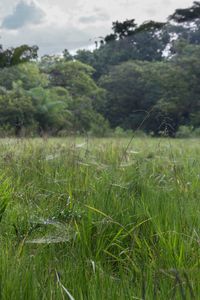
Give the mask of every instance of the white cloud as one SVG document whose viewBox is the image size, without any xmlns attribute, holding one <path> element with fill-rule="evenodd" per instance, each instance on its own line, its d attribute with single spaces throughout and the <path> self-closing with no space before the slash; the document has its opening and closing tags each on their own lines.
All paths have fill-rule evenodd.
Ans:
<svg viewBox="0 0 200 300">
<path fill-rule="evenodd" d="M 42 54 L 46 53 L 61 52 L 64 48 L 75 49 L 93 44 L 96 36 L 103 36 L 111 32 L 112 22 L 118 20 L 122 21 L 126 19 L 135 18 L 136 22 L 140 23 L 146 20 L 152 19 L 164 21 L 176 8 L 191 6 L 193 0 L 144 0 L 142 1 L 136 0 L 58 0 L 2 0 L 0 3 L 0 22 L 2 26 L 0 29 L 1 42 L 5 47 L 18 45 L 26 43 L 31 45 L 36 44 L 40 47 Z"/>
<path fill-rule="evenodd" d="M 94 9 L 91 13 L 87 13 L 87 14 L 82 16 L 77 20 L 81 23 L 84 24 L 88 24 L 93 23 L 93 24 L 97 22 L 106 22 L 111 19 L 110 18 L 109 14 L 102 9 L 100 8 L 94 8 Z"/>
<path fill-rule="evenodd" d="M 5 17 L 3 20 L 1 27 L 5 29 L 11 30 L 15 30 L 21 28 L 26 25 L 33 24 L 38 24 L 42 22 L 44 18 L 45 14 L 45 12 L 38 6 L 33 2 L 27 3 L 23 1 L 20 1 L 16 6 L 13 12 Z"/>
</svg>

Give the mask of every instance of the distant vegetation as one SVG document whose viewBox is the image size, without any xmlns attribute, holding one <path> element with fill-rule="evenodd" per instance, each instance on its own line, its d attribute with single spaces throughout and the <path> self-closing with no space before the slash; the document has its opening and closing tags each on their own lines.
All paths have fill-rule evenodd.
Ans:
<svg viewBox="0 0 200 300">
<path fill-rule="evenodd" d="M 153 135 L 161 135 L 180 136 L 184 129 L 190 135 L 199 135 L 200 129 L 200 12 L 200 2 L 194 2 L 193 6 L 187 9 L 178 9 L 163 23 L 148 21 L 139 26 L 134 19 L 121 22 L 113 22 L 112 33 L 96 42 L 96 47 L 94 51 L 80 50 L 73 56 L 65 49 L 62 56 L 47 56 L 37 59 L 37 46 L 31 47 L 25 45 L 15 48 L 5 50 L 1 47 L 0 56 L 0 135 L 34 136 L 47 134 L 54 135 L 68 135 L 76 133 L 89 133 L 100 136 L 112 135 L 117 127 L 123 131 L 141 129 L 146 133 Z"/>
</svg>

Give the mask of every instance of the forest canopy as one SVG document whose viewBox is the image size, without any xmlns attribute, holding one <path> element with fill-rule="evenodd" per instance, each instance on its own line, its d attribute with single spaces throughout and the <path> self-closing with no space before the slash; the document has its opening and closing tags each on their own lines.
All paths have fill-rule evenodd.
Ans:
<svg viewBox="0 0 200 300">
<path fill-rule="evenodd" d="M 132 19 L 123 22 L 115 21 L 112 25 L 112 32 L 95 42 L 95 50 L 79 50 L 73 55 L 65 48 L 62 55 L 58 55 L 38 57 L 38 47 L 25 45 L 14 48 L 5 49 L 0 46 L 0 133 L 15 135 L 36 135 L 40 134 L 63 135 L 90 132 L 95 135 L 105 135 L 119 127 L 125 130 L 136 130 L 142 125 L 143 132 L 159 135 L 165 133 L 174 136 L 183 128 L 198 132 L 200 131 L 200 2 L 195 1 L 192 6 L 186 9 L 178 9 L 164 22 L 147 21 L 139 25 Z"/>
</svg>

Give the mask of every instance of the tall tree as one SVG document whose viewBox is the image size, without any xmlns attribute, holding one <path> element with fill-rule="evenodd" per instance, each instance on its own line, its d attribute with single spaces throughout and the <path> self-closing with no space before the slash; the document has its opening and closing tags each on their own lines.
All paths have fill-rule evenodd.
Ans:
<svg viewBox="0 0 200 300">
<path fill-rule="evenodd" d="M 18 65 L 13 66 L 0 69 L 0 85 L 9 90 L 12 90 L 13 86 L 13 83 L 17 82 L 20 83 L 23 89 L 27 90 L 35 87 L 42 86 L 44 87 L 48 85 L 48 79 L 47 75 L 41 72 L 39 68 L 38 64 L 32 62 L 30 63 L 22 63 Z"/>
<path fill-rule="evenodd" d="M 37 46 L 33 46 L 31 47 L 27 45 L 22 45 L 20 46 L 15 48 L 11 48 L 4 50 L 2 46 L 0 46 L 0 68 L 2 68 L 16 65 L 22 63 L 37 59 L 38 56 L 37 51 L 38 53 L 38 48 Z"/>
<path fill-rule="evenodd" d="M 178 23 L 189 22 L 193 21 L 200 18 L 200 2 L 198 1 L 194 1 L 192 6 L 188 8 L 182 9 L 176 9 L 176 10 L 169 18 L 169 20 L 172 20 Z"/>
</svg>

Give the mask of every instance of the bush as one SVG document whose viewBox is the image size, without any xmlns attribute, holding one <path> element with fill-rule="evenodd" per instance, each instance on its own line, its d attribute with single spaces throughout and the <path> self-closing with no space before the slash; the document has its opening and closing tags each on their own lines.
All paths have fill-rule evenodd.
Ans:
<svg viewBox="0 0 200 300">
<path fill-rule="evenodd" d="M 5 124 L 1 126 L 0 127 L 0 138 L 10 137 L 14 137 L 15 135 L 15 129 L 9 124 Z"/>
<path fill-rule="evenodd" d="M 176 133 L 176 137 L 179 138 L 188 138 L 193 136 L 193 128 L 192 126 L 188 126 L 182 125 L 182 127 L 181 125 Z"/>
<path fill-rule="evenodd" d="M 92 136 L 102 137 L 109 136 L 111 133 L 110 127 L 108 121 L 104 119 L 104 117 L 99 114 L 97 114 L 95 119 L 96 120 L 92 122 L 90 132 L 89 130 L 89 134 L 94 135 Z"/>
<path fill-rule="evenodd" d="M 144 131 L 140 130 L 136 130 L 134 133 L 132 132 L 133 135 L 134 134 L 135 137 L 143 138 L 147 137 L 147 135 Z"/>
<path fill-rule="evenodd" d="M 117 137 L 122 137 L 126 136 L 126 131 L 122 128 L 119 126 L 115 128 L 114 132 L 114 136 Z"/>
<path fill-rule="evenodd" d="M 199 127 L 195 129 L 193 133 L 194 135 L 194 137 L 200 137 L 200 128 Z"/>
<path fill-rule="evenodd" d="M 142 138 L 147 136 L 147 135 L 144 131 L 140 130 L 136 130 L 136 131 L 130 129 L 126 130 L 125 130 L 119 126 L 115 128 L 113 136 L 114 135 L 116 137 L 140 137 Z"/>
</svg>

